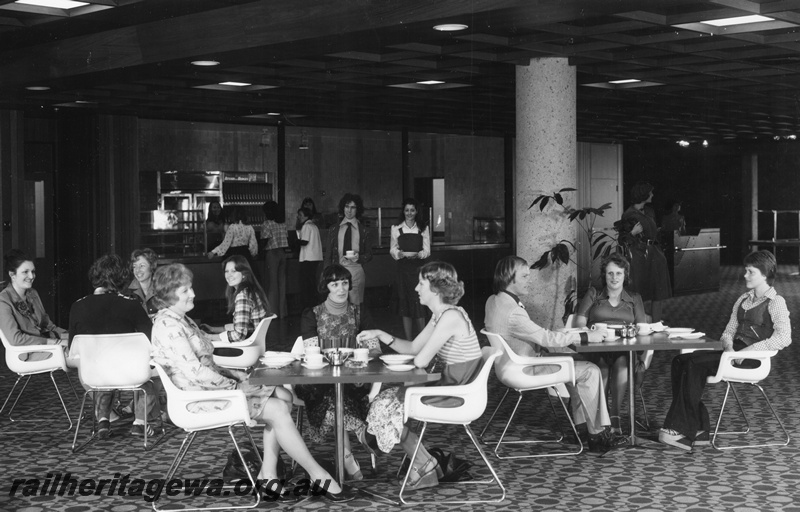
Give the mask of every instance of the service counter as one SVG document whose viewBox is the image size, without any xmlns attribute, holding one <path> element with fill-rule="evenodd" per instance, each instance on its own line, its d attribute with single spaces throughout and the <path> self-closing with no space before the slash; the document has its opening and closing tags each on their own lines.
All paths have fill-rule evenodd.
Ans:
<svg viewBox="0 0 800 512">
<path fill-rule="evenodd" d="M 720 230 L 716 228 L 706 228 L 697 230 L 689 230 L 689 236 L 674 236 L 674 251 L 671 255 L 667 250 L 667 257 L 673 279 L 673 295 L 682 295 L 712 291 L 718 291 L 720 282 L 720 250 L 724 248 L 720 243 Z"/>
</svg>

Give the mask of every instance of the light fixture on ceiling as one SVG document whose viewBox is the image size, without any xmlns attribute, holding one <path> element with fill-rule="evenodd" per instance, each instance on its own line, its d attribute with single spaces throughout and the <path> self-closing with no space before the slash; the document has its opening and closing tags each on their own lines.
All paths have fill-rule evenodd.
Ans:
<svg viewBox="0 0 800 512">
<path fill-rule="evenodd" d="M 209 67 L 216 66 L 220 64 L 220 62 L 215 60 L 198 60 L 194 61 L 191 61 L 191 64 L 197 66 L 205 67 Z"/>
<path fill-rule="evenodd" d="M 18 4 L 61 9 L 65 9 L 67 10 L 88 5 L 90 4 L 88 2 L 84 2 L 69 0 L 18 0 L 13 3 Z"/>
<path fill-rule="evenodd" d="M 462 24 L 451 23 L 449 24 L 443 24 L 435 25 L 432 29 L 443 32 L 451 32 L 464 30 L 468 28 L 468 25 Z"/>
<path fill-rule="evenodd" d="M 776 21 L 772 18 L 759 15 L 749 15 L 747 16 L 743 16 L 717 19 L 702 21 L 699 23 L 720 27 L 732 26 L 753 23 L 759 23 L 771 21 Z"/>
<path fill-rule="evenodd" d="M 444 81 L 434 80 L 428 80 L 426 81 L 420 81 L 416 82 L 417 84 L 424 85 L 438 85 L 446 83 Z"/>
<path fill-rule="evenodd" d="M 706 148 L 710 145 L 709 144 L 707 140 L 703 140 L 702 145 L 705 149 Z"/>
<path fill-rule="evenodd" d="M 642 81 L 638 79 L 619 79 L 621 80 L 615 80 L 607 82 L 610 84 L 625 84 L 638 83 Z"/>
<path fill-rule="evenodd" d="M 46 86 L 27 86 L 26 89 L 30 91 L 45 91 L 50 90 L 50 87 Z"/>
<path fill-rule="evenodd" d="M 677 141 L 677 144 L 682 147 L 687 147 L 690 145 L 689 141 L 683 140 L 684 139 Z"/>
<path fill-rule="evenodd" d="M 267 115 L 270 116 L 279 116 L 282 114 L 278 112 L 268 112 Z"/>
<path fill-rule="evenodd" d="M 224 86 L 239 87 L 247 87 L 253 85 L 250 83 L 231 81 L 227 81 L 225 82 L 221 82 L 218 84 Z"/>
</svg>

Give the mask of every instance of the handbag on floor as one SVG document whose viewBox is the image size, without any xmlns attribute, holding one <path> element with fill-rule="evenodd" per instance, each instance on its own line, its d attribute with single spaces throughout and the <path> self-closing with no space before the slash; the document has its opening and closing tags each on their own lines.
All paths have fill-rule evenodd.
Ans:
<svg viewBox="0 0 800 512">
<path fill-rule="evenodd" d="M 236 481 L 248 478 L 247 473 L 235 448 L 233 448 L 228 456 L 226 464 L 223 470 L 223 479 L 226 481 Z M 257 478 L 261 467 L 259 458 L 252 450 L 246 449 L 242 449 L 242 454 L 253 478 Z M 276 472 L 280 479 L 283 479 L 285 475 L 285 467 L 282 458 L 278 457 Z M 259 453 L 263 461 L 263 451 L 259 448 Z"/>
<path fill-rule="evenodd" d="M 456 482 L 466 480 L 471 480 L 472 478 L 468 471 L 473 466 L 471 462 L 458 458 L 454 452 L 446 453 L 440 448 L 435 447 L 428 450 L 437 460 L 444 476 L 438 479 L 441 482 Z"/>
</svg>

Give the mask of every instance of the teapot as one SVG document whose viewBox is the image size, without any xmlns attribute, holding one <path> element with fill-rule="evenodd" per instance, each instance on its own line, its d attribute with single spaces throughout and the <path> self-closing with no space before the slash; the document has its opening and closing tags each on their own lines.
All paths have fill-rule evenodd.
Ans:
<svg viewBox="0 0 800 512">
<path fill-rule="evenodd" d="M 624 338 L 631 338 L 635 337 L 638 331 L 637 327 L 633 323 L 628 323 L 623 326 L 621 330 L 621 336 Z"/>
<path fill-rule="evenodd" d="M 348 353 L 342 352 L 338 350 L 332 350 L 327 353 L 327 357 L 329 361 L 332 366 L 341 366 L 348 358 L 350 354 Z"/>
</svg>

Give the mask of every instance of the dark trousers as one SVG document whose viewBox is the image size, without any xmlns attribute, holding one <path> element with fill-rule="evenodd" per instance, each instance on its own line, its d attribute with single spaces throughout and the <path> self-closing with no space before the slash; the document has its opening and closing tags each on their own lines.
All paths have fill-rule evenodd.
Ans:
<svg viewBox="0 0 800 512">
<path fill-rule="evenodd" d="M 315 306 L 320 302 L 319 295 L 317 291 L 318 279 L 318 271 L 321 261 L 304 261 L 299 263 L 299 284 L 301 305 L 301 309 L 310 308 Z"/>
<path fill-rule="evenodd" d="M 698 431 L 709 431 L 709 417 L 706 405 L 701 401 L 707 377 L 715 375 L 720 362 L 721 352 L 717 351 L 697 351 L 692 353 L 679 355 L 673 358 L 671 370 L 672 394 L 672 402 L 664 422 L 664 428 L 674 430 L 683 435 L 693 442 Z"/>
</svg>

